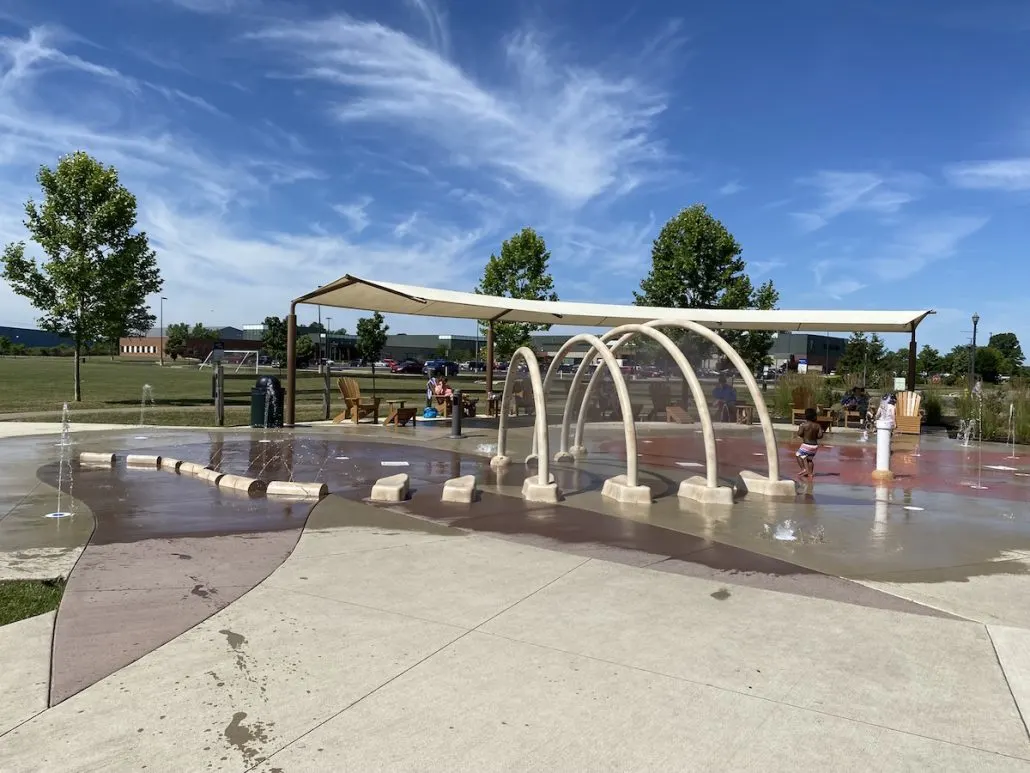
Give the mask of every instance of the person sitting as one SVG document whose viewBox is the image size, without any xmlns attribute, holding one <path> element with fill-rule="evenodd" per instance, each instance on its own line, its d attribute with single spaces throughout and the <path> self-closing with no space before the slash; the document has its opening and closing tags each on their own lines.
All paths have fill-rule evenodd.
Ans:
<svg viewBox="0 0 1030 773">
<path fill-rule="evenodd" d="M 735 416 L 737 397 L 736 390 L 726 381 L 725 377 L 720 376 L 716 387 L 712 394 L 716 411 L 716 415 L 719 421 L 731 421 Z"/>
<path fill-rule="evenodd" d="M 445 375 L 441 375 L 436 381 L 434 393 L 438 405 L 442 405 L 446 402 L 450 401 L 453 395 L 453 390 L 449 385 Z"/>
</svg>

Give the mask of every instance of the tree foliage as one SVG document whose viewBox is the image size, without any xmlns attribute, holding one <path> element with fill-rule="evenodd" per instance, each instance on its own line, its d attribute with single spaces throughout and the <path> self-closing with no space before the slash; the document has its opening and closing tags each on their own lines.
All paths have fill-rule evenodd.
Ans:
<svg viewBox="0 0 1030 773">
<path fill-rule="evenodd" d="M 894 354 L 888 355 L 884 341 L 877 333 L 868 338 L 862 333 L 855 333 L 848 339 L 837 366 L 838 373 L 860 375 L 866 379 L 866 383 L 871 383 L 876 377 L 885 373 L 893 374 L 895 370 Z M 903 368 L 907 369 L 907 350 L 905 350 L 905 364 Z"/>
<path fill-rule="evenodd" d="M 173 360 L 186 355 L 190 329 L 187 323 L 175 323 L 168 326 L 165 332 L 165 351 Z"/>
<path fill-rule="evenodd" d="M 528 300 L 558 301 L 549 269 L 550 254 L 543 239 L 531 228 L 526 227 L 501 244 L 500 255 L 491 254 L 475 292 L 481 294 Z M 531 332 L 548 330 L 550 325 L 499 322 L 494 324 L 494 351 L 496 359 L 507 360 L 519 346 L 529 344 Z M 485 332 L 487 326 L 481 325 Z"/>
<path fill-rule="evenodd" d="M 12 347 L 12 343 L 8 337 L 4 336 L 0 336 L 0 356 L 6 356 L 11 354 Z"/>
<path fill-rule="evenodd" d="M 262 336 L 262 348 L 269 357 L 275 362 L 279 362 L 281 367 L 286 361 L 287 335 L 287 326 L 284 320 L 276 316 L 267 316 L 263 322 L 264 330 Z"/>
<path fill-rule="evenodd" d="M 767 281 L 756 289 L 746 272 L 746 263 L 741 257 L 741 246 L 721 222 L 710 214 L 705 205 L 696 204 L 682 210 L 664 225 L 652 246 L 652 267 L 634 294 L 636 305 L 697 309 L 775 309 L 780 296 L 772 282 Z M 774 337 L 767 331 L 726 331 L 724 336 L 737 350 L 753 371 L 769 362 L 768 355 Z M 709 344 L 669 331 L 671 336 L 680 340 L 686 354 L 695 361 L 711 352 Z"/>
<path fill-rule="evenodd" d="M 217 340 L 219 335 L 218 331 L 208 327 L 203 324 L 198 322 L 193 325 L 189 332 L 189 339 L 208 341 L 213 341 Z"/>
<path fill-rule="evenodd" d="M 375 362 L 379 360 L 387 341 L 389 327 L 385 322 L 384 316 L 376 310 L 371 317 L 358 319 L 356 331 L 356 345 L 359 357 L 364 361 L 372 364 L 372 381 L 373 395 L 375 395 Z"/>
<path fill-rule="evenodd" d="M 1025 359 L 1018 337 L 1013 332 L 994 333 L 990 338 L 988 346 L 999 352 L 1003 359 L 1002 373 L 1006 375 L 1014 375 L 1023 367 Z"/>
<path fill-rule="evenodd" d="M 938 350 L 929 345 L 924 345 L 920 350 L 917 356 L 917 370 L 922 374 L 932 375 L 938 373 L 942 368 L 942 358 Z"/>
<path fill-rule="evenodd" d="M 80 354 L 87 343 L 144 333 L 156 321 L 145 302 L 148 295 L 159 292 L 163 285 L 155 255 L 144 232 L 136 232 L 137 206 L 135 197 L 119 182 L 117 171 L 81 151 L 62 157 L 55 168 L 41 167 L 36 179 L 42 190 L 42 202 L 27 201 L 25 224 L 32 240 L 41 247 L 46 257 L 39 263 L 25 255 L 25 242 L 8 244 L 3 255 L 3 275 L 15 292 L 27 298 L 42 315 L 38 321 L 42 329 L 73 338 L 75 349 L 74 400 L 81 401 Z"/>
<path fill-rule="evenodd" d="M 311 338 L 306 335 L 298 335 L 296 342 L 295 355 L 295 362 L 298 364 L 307 363 L 314 356 L 315 350 L 315 346 Z"/>
</svg>

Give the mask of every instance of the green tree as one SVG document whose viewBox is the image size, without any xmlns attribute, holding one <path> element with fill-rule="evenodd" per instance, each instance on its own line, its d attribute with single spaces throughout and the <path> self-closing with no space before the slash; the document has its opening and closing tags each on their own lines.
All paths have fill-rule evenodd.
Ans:
<svg viewBox="0 0 1030 773">
<path fill-rule="evenodd" d="M 1016 335 L 1010 332 L 992 334 L 988 346 L 999 352 L 1005 361 L 1002 371 L 1004 375 L 1012 375 L 1019 372 L 1024 364 L 1025 358 L 1019 341 Z"/>
<path fill-rule="evenodd" d="M 284 320 L 276 316 L 267 316 L 263 322 L 264 330 L 262 336 L 262 349 L 274 362 L 278 362 L 280 369 L 286 362 L 287 334 L 287 327 Z"/>
<path fill-rule="evenodd" d="M 315 353 L 315 346 L 309 335 L 298 335 L 296 342 L 295 355 L 295 365 L 305 364 L 308 363 Z"/>
<path fill-rule="evenodd" d="M 933 347 L 928 345 L 924 345 L 919 352 L 917 356 L 917 370 L 922 374 L 931 375 L 940 372 L 942 363 L 942 358 L 939 352 Z"/>
<path fill-rule="evenodd" d="M 379 360 L 386 345 L 389 326 L 385 324 L 385 320 L 382 314 L 376 310 L 371 317 L 358 319 L 356 334 L 356 345 L 359 357 L 364 361 L 372 364 L 372 383 L 373 397 L 376 393 L 375 378 L 375 362 Z"/>
<path fill-rule="evenodd" d="M 745 271 L 746 265 L 741 256 L 741 246 L 720 221 L 712 216 L 704 204 L 696 204 L 682 210 L 664 225 L 652 246 L 652 267 L 634 294 L 636 305 L 692 309 L 775 309 L 780 296 L 770 280 L 756 289 Z M 767 363 L 773 337 L 769 331 L 726 331 L 724 337 L 735 347 L 753 371 Z M 691 359 L 696 361 L 712 350 L 708 343 L 696 342 L 680 333 L 669 331 L 680 343 Z"/>
<path fill-rule="evenodd" d="M 0 356 L 6 356 L 10 354 L 12 349 L 12 342 L 8 338 L 4 336 L 0 336 Z"/>
<path fill-rule="evenodd" d="M 187 323 L 175 323 L 168 326 L 165 332 L 165 351 L 174 362 L 178 357 L 185 356 L 189 337 L 189 327 Z"/>
<path fill-rule="evenodd" d="M 197 322 L 193 326 L 189 332 L 189 338 L 196 340 L 213 341 L 218 339 L 218 331 L 207 327 L 202 323 Z"/>
<path fill-rule="evenodd" d="M 549 269 L 550 254 L 543 239 L 531 228 L 526 227 L 502 243 L 499 256 L 491 254 L 475 292 L 481 294 L 528 300 L 558 301 Z M 550 325 L 499 322 L 494 324 L 494 356 L 502 360 L 510 358 L 516 349 L 529 343 L 531 332 L 548 330 Z"/>
<path fill-rule="evenodd" d="M 886 373 L 891 375 L 898 376 L 906 375 L 908 366 L 908 347 L 903 347 L 891 352 L 885 354 L 881 363 L 881 370 Z"/>
<path fill-rule="evenodd" d="M 61 158 L 54 170 L 43 165 L 36 178 L 44 195 L 41 205 L 31 200 L 25 204 L 26 226 L 33 241 L 39 245 L 47 257 L 40 264 L 25 255 L 24 242 L 8 244 L 3 255 L 3 275 L 15 292 L 27 298 L 41 314 L 40 328 L 74 339 L 74 401 L 82 401 L 80 355 L 86 344 L 100 340 L 110 340 L 151 327 L 155 321 L 146 304 L 146 296 L 160 291 L 163 284 L 155 255 L 144 232 L 135 232 L 137 217 L 136 199 L 119 181 L 117 171 L 80 151 Z"/>
<path fill-rule="evenodd" d="M 842 374 L 861 374 L 867 366 L 868 361 L 869 341 L 863 333 L 856 332 L 851 335 L 846 344 L 837 365 L 837 371 Z"/>
</svg>

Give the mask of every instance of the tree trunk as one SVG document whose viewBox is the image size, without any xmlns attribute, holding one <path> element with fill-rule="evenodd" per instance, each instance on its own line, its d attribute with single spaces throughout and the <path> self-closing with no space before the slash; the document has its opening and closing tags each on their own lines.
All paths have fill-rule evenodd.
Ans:
<svg viewBox="0 0 1030 773">
<path fill-rule="evenodd" d="M 74 369 L 74 402 L 81 402 L 81 374 L 80 370 L 81 356 L 81 342 L 77 334 L 75 340 Z"/>
</svg>

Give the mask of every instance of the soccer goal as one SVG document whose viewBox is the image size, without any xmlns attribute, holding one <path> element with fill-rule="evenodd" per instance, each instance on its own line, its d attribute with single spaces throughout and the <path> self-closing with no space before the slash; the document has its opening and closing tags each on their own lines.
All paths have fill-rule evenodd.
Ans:
<svg viewBox="0 0 1030 773">
<path fill-rule="evenodd" d="M 223 351 L 222 363 L 225 369 L 235 366 L 234 373 L 238 373 L 245 367 L 249 368 L 252 362 L 255 374 L 259 374 L 260 350 L 231 350 L 227 349 Z M 214 368 L 213 354 L 212 350 L 200 365 L 198 369 L 202 370 L 205 366 Z"/>
</svg>

